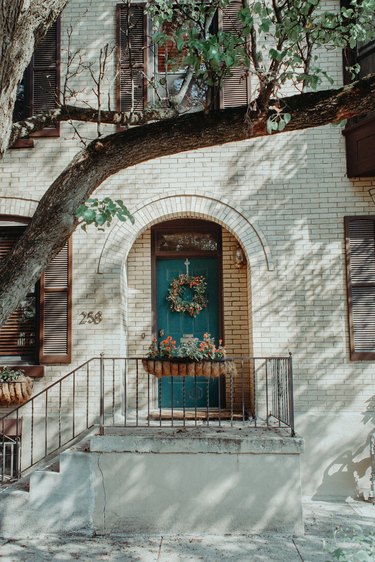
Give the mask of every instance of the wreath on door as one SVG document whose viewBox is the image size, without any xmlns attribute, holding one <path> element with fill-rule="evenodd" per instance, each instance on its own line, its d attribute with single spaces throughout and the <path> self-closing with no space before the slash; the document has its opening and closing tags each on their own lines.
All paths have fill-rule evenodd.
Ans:
<svg viewBox="0 0 375 562">
<path fill-rule="evenodd" d="M 194 318 L 208 305 L 208 301 L 206 293 L 207 285 L 204 276 L 191 276 L 188 274 L 181 274 L 171 282 L 166 299 L 171 303 L 170 307 L 172 311 L 187 313 Z M 184 288 L 186 287 L 191 288 L 193 292 L 191 300 L 184 298 Z"/>
</svg>

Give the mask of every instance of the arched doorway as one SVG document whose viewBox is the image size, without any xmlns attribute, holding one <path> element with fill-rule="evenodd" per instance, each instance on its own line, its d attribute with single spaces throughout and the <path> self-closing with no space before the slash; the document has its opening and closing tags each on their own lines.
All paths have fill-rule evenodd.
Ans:
<svg viewBox="0 0 375 562">
<path fill-rule="evenodd" d="M 134 242 L 127 256 L 124 287 L 127 353 L 129 357 L 145 357 L 152 336 L 158 336 L 157 329 L 164 329 L 165 338 L 168 334 L 169 324 L 158 326 L 157 310 L 156 271 L 157 257 L 180 258 L 181 262 L 175 274 L 186 271 L 185 261 L 187 256 L 181 253 L 182 247 L 172 249 L 176 242 L 174 228 L 182 232 L 187 224 L 191 226 L 207 226 L 209 232 L 216 228 L 219 233 L 219 250 L 216 254 L 218 261 L 218 271 L 221 278 L 217 288 L 218 316 L 218 328 L 217 332 L 210 328 L 211 334 L 223 339 L 228 355 L 232 357 L 249 357 L 253 356 L 252 341 L 252 297 L 250 264 L 246 260 L 239 269 L 236 263 L 236 252 L 241 244 L 238 238 L 227 228 L 212 221 L 192 216 L 188 218 L 175 216 L 171 221 L 162 220 L 142 231 Z M 254 403 L 254 370 L 252 361 L 237 359 L 237 373 L 231 381 L 228 376 L 224 387 L 219 385 L 220 397 L 219 404 L 223 407 L 240 411 L 244 403 L 248 411 Z M 139 389 L 138 398 L 139 404 L 146 404 L 149 396 L 154 409 L 159 409 L 159 379 L 148 380 L 146 372 L 139 372 Z M 157 229 L 162 234 L 167 225 L 171 225 L 170 236 L 158 242 L 164 244 L 164 250 L 155 251 Z M 167 287 L 158 294 L 165 300 Z M 186 329 L 180 333 L 194 334 L 194 330 Z M 203 242 L 195 242 L 189 234 L 188 240 L 195 245 Z M 129 392 L 128 401 L 134 395 Z M 192 259 L 193 255 L 189 253 L 187 257 Z M 211 239 L 207 237 L 206 244 Z"/>
<path fill-rule="evenodd" d="M 154 321 L 153 327 L 159 343 L 169 336 L 175 340 L 177 345 L 186 344 L 197 338 L 201 341 L 207 332 L 215 339 L 216 344 L 223 338 L 222 259 L 222 228 L 213 222 L 191 219 L 161 222 L 152 228 L 153 315 Z M 163 408 L 203 408 L 209 403 L 211 407 L 222 407 L 225 402 L 225 390 L 224 379 L 215 379 L 209 380 L 205 377 L 199 376 L 195 378 L 173 377 L 163 377 L 159 383 L 158 392 L 158 405 Z M 200 277 L 206 285 L 207 306 L 196 315 L 173 310 L 167 298 L 171 283 L 182 274 L 187 274 L 192 277 Z M 183 298 L 190 300 L 192 296 L 192 289 L 183 287 Z"/>
</svg>

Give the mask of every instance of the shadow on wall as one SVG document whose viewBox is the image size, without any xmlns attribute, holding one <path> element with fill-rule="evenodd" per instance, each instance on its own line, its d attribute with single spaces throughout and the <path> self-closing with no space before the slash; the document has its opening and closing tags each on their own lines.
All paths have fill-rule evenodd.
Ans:
<svg viewBox="0 0 375 562">
<path fill-rule="evenodd" d="M 352 214 L 355 207 L 359 213 L 368 212 L 367 208 L 358 209 L 358 197 L 362 194 L 361 204 L 370 203 L 369 197 L 352 185 L 345 176 L 342 140 L 338 131 L 326 126 L 325 135 L 319 134 L 323 160 L 315 158 L 317 135 L 313 130 L 245 143 L 228 167 L 232 171 L 221 184 L 224 193 L 250 211 L 265 234 L 275 263 L 275 271 L 259 275 L 253 270 L 252 284 L 254 353 L 269 355 L 293 353 L 297 431 L 307 439 L 303 467 L 304 493 L 317 496 L 337 495 L 344 497 L 357 496 L 369 488 L 370 461 L 369 456 L 369 438 L 375 423 L 372 364 L 364 362 L 351 362 L 349 358 L 345 271 L 344 216 Z M 334 173 L 330 167 L 329 179 L 324 178 L 324 166 L 329 157 L 333 161 Z"/>
</svg>

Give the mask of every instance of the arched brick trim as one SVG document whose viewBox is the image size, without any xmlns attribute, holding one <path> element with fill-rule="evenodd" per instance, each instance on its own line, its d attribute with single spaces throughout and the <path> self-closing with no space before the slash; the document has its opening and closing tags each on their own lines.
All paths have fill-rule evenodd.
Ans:
<svg viewBox="0 0 375 562">
<path fill-rule="evenodd" d="M 159 195 L 141 203 L 131 211 L 135 219 L 134 226 L 129 222 L 117 224 L 108 235 L 103 247 L 98 266 L 98 273 L 119 270 L 124 262 L 135 240 L 149 227 L 161 221 L 182 218 L 201 218 L 220 224 L 233 234 L 241 244 L 248 260 L 251 265 L 262 264 L 270 271 L 274 269 L 270 249 L 260 228 L 254 225 L 254 221 L 249 218 L 246 212 L 240 206 L 235 206 L 228 200 L 224 198 L 219 200 L 208 194 L 196 191 L 181 195 L 181 192 L 169 192 L 163 195 Z"/>
<path fill-rule="evenodd" d="M 16 216 L 23 217 L 32 218 L 38 204 L 37 200 L 30 199 L 19 197 L 4 196 L 0 196 L 1 216 Z"/>
</svg>

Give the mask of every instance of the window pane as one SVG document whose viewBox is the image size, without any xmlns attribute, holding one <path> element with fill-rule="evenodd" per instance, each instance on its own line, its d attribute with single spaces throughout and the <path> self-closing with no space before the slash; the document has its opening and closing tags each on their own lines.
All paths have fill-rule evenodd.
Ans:
<svg viewBox="0 0 375 562">
<path fill-rule="evenodd" d="M 179 233 L 158 233 L 157 238 L 157 250 L 163 252 L 174 252 L 197 251 L 216 252 L 218 248 L 218 241 L 212 233 L 199 233 L 181 232 Z"/>
<path fill-rule="evenodd" d="M 7 320 L 0 330 L 0 356 L 15 356 L 21 358 L 25 356 L 33 356 L 35 352 L 36 342 L 36 315 L 35 294 L 29 294 L 20 304 L 20 305 Z"/>
<path fill-rule="evenodd" d="M 16 100 L 14 108 L 13 117 L 13 121 L 16 122 L 26 119 L 29 115 L 28 101 L 27 82 L 27 74 L 25 73 L 22 80 L 17 87 Z"/>
</svg>

